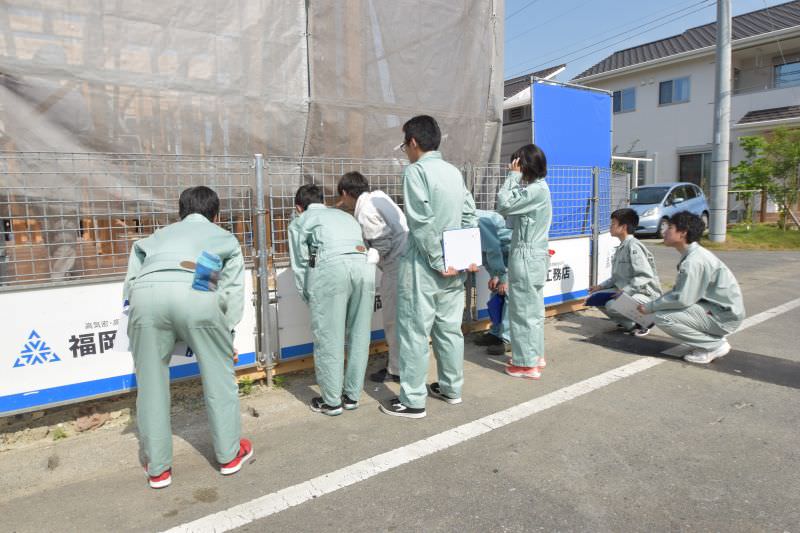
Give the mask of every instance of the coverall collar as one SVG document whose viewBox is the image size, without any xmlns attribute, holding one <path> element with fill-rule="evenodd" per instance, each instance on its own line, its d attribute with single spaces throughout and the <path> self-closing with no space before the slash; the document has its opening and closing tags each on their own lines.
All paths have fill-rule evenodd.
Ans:
<svg viewBox="0 0 800 533">
<path fill-rule="evenodd" d="M 188 215 L 182 220 L 189 222 L 210 222 L 205 216 L 199 213 L 192 213 Z"/>
<path fill-rule="evenodd" d="M 439 150 L 432 150 L 431 151 L 425 152 L 416 162 L 420 162 L 427 159 L 442 159 L 442 156 Z"/>
<path fill-rule="evenodd" d="M 311 203 L 313 204 L 309 204 L 306 210 L 306 211 L 320 209 L 325 209 L 326 207 L 324 204 L 320 203 Z"/>
</svg>

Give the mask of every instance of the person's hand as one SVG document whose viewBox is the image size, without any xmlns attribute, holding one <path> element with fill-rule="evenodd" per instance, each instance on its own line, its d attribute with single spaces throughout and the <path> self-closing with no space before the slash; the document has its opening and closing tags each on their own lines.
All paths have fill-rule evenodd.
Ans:
<svg viewBox="0 0 800 533">
<path fill-rule="evenodd" d="M 521 172 L 520 159 L 516 157 L 508 166 L 508 170 L 512 171 Z"/>
<path fill-rule="evenodd" d="M 498 277 L 494 277 L 489 280 L 488 285 L 488 289 L 493 292 L 496 291 L 498 285 L 500 281 Z"/>
<path fill-rule="evenodd" d="M 589 292 L 590 294 L 596 292 L 600 290 L 600 286 L 598 285 L 593 285 L 589 288 Z"/>
<path fill-rule="evenodd" d="M 470 272 L 474 273 L 479 271 L 479 267 L 475 264 L 473 263 L 469 265 L 468 270 Z"/>
<path fill-rule="evenodd" d="M 233 356 L 233 360 L 234 364 L 237 364 L 239 359 L 238 356 L 238 351 L 235 347 L 234 349 Z"/>
<path fill-rule="evenodd" d="M 450 277 L 455 276 L 459 274 L 459 271 L 454 268 L 452 266 L 447 268 L 447 270 L 441 271 L 442 276 L 446 277 Z"/>
<path fill-rule="evenodd" d="M 497 293 L 501 295 L 506 295 L 508 291 L 508 284 L 506 283 L 499 283 L 497 286 Z"/>
<path fill-rule="evenodd" d="M 637 306 L 637 310 L 641 313 L 644 314 L 648 314 L 648 312 L 643 304 L 641 304 Z"/>
</svg>

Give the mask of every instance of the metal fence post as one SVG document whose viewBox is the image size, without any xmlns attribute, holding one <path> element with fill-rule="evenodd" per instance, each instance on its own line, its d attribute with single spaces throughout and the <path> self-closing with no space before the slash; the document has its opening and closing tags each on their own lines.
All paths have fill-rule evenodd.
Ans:
<svg viewBox="0 0 800 533">
<path fill-rule="evenodd" d="M 590 286 L 596 285 L 598 281 L 599 259 L 599 196 L 600 192 L 599 185 L 599 167 L 592 167 L 592 192 L 591 203 L 592 229 L 592 239 L 591 252 L 592 256 L 590 280 Z"/>
<path fill-rule="evenodd" d="M 463 314 L 462 321 L 471 322 L 475 321 L 477 316 L 476 305 L 477 296 L 476 289 L 476 273 L 468 272 L 465 284 L 465 309 Z M 474 199 L 475 195 L 475 181 L 474 176 L 475 172 L 473 164 L 466 162 L 462 168 L 462 172 L 464 176 L 465 186 Z"/>
<path fill-rule="evenodd" d="M 266 218 L 264 180 L 264 160 L 262 154 L 255 154 L 256 182 L 256 194 L 257 258 L 258 301 L 257 306 L 258 328 L 258 356 L 259 364 L 265 368 L 267 386 L 272 386 L 273 380 L 272 372 L 274 365 L 272 351 L 270 346 L 269 317 L 268 255 L 268 249 L 266 231 Z"/>
</svg>

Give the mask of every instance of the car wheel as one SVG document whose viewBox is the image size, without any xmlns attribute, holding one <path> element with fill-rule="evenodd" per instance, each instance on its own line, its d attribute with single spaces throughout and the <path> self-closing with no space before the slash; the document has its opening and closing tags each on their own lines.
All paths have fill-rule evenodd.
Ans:
<svg viewBox="0 0 800 533">
<path fill-rule="evenodd" d="M 701 214 L 701 219 L 704 225 L 704 233 L 709 231 L 709 215 L 706 211 Z"/>
<path fill-rule="evenodd" d="M 669 224 L 669 222 L 667 218 L 666 217 L 661 219 L 658 226 L 656 236 L 659 238 L 663 238 L 664 234 L 666 231 Z"/>
</svg>

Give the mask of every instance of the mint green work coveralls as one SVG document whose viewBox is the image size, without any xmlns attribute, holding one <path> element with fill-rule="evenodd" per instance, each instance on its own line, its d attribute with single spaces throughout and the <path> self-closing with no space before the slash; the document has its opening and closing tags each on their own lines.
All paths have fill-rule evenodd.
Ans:
<svg viewBox="0 0 800 533">
<path fill-rule="evenodd" d="M 371 319 L 373 314 L 375 287 L 375 266 L 368 263 L 361 228 L 356 219 L 344 211 L 319 204 L 312 204 L 289 225 L 290 259 L 297 289 L 304 301 L 309 305 L 311 316 L 311 330 L 314 347 L 314 361 L 316 377 L 324 403 L 335 408 L 341 405 L 343 393 L 353 400 L 358 401 L 362 392 L 369 352 Z M 347 330 L 348 357 L 345 369 L 344 347 Z"/>
<path fill-rule="evenodd" d="M 409 229 L 406 252 L 401 259 L 398 276 L 398 301 L 397 334 L 400 357 L 401 403 L 412 408 L 424 408 L 427 396 L 426 381 L 429 357 L 428 335 L 431 336 L 441 392 L 451 398 L 460 398 L 463 384 L 463 335 L 461 329 L 465 301 L 464 291 L 465 273 L 447 278 L 441 274 L 444 269 L 442 235 L 445 230 L 477 226 L 474 201 L 464 184 L 461 172 L 454 166 L 444 161 L 438 151 L 430 151 L 405 169 L 403 177 L 404 197 L 404 209 Z"/>
<path fill-rule="evenodd" d="M 537 366 L 539 358 L 544 355 L 544 297 L 543 292 L 549 264 L 548 235 L 552 217 L 552 209 L 549 187 L 543 177 L 526 186 L 521 185 L 522 173 L 511 171 L 508 175 L 497 196 L 497 212 L 510 218 L 513 230 L 509 254 L 508 270 L 509 286 L 506 302 L 509 315 L 513 365 L 524 367 Z"/>
<path fill-rule="evenodd" d="M 476 210 L 480 232 L 481 246 L 484 257 L 484 266 L 491 278 L 497 277 L 501 283 L 507 283 L 508 279 L 507 271 L 508 254 L 513 230 L 507 227 L 505 219 L 495 211 Z M 508 343 L 510 342 L 510 337 L 508 313 L 508 306 L 504 302 L 501 322 L 491 324 L 490 333 Z"/>
<path fill-rule="evenodd" d="M 741 291 L 737 281 L 728 267 L 713 254 L 695 242 L 691 243 L 678 264 L 678 274 L 673 289 L 657 299 L 643 304 L 647 312 L 655 312 L 655 324 L 669 335 L 691 346 L 709 351 L 719 348 L 724 343 L 724 337 L 736 331 L 745 317 L 745 311 Z"/>
<path fill-rule="evenodd" d="M 123 294 L 130 303 L 128 333 L 134 360 L 137 383 L 137 425 L 148 463 L 148 475 L 158 475 L 172 466 L 172 438 L 170 416 L 169 361 L 176 341 L 185 341 L 195 354 L 199 367 L 216 459 L 221 465 L 230 462 L 239 452 L 240 424 L 238 389 L 234 371 L 232 331 L 243 315 L 244 296 L 243 259 L 239 243 L 233 235 L 196 212 L 136 242 L 130 256 Z M 184 261 L 195 262 L 203 250 L 219 255 L 223 263 L 217 290 L 212 292 L 192 289 L 193 272 L 179 265 Z"/>
<path fill-rule="evenodd" d="M 641 241 L 629 235 L 621 242 L 614 255 L 612 261 L 612 275 L 610 279 L 600 284 L 599 289 L 609 289 L 614 288 L 627 294 L 640 303 L 644 303 L 659 297 L 662 293 L 653 255 Z M 631 329 L 635 327 L 635 323 L 609 307 L 609 304 L 614 300 L 609 300 L 601 310 L 611 319 L 626 329 Z"/>
</svg>

